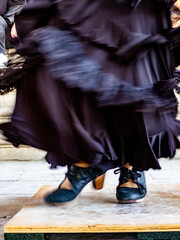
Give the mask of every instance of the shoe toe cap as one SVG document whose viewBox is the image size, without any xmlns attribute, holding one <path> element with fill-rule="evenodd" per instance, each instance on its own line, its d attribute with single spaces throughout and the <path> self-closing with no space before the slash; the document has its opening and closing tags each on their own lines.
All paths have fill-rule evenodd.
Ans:
<svg viewBox="0 0 180 240">
<path fill-rule="evenodd" d="M 145 194 L 146 193 L 141 194 L 138 189 L 134 188 L 121 187 L 117 187 L 117 189 L 116 196 L 118 200 L 137 200 L 143 198 L 144 198 Z"/>
<path fill-rule="evenodd" d="M 74 200 L 76 196 L 73 192 L 73 191 L 65 189 L 57 189 L 57 190 L 53 192 L 50 194 L 49 194 L 44 197 L 44 201 L 47 203 L 61 203 L 70 201 Z"/>
</svg>

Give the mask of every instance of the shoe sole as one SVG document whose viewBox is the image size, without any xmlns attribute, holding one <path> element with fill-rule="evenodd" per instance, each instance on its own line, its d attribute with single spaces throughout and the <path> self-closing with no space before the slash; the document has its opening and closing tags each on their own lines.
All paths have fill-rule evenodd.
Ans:
<svg viewBox="0 0 180 240">
<path fill-rule="evenodd" d="M 122 204 L 126 204 L 137 203 L 141 202 L 145 199 L 143 197 L 142 199 L 130 200 L 118 200 L 118 203 Z"/>
</svg>

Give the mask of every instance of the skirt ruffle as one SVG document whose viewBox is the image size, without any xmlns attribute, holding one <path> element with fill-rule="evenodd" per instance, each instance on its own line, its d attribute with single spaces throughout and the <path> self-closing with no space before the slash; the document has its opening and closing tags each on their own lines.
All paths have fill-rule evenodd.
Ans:
<svg viewBox="0 0 180 240">
<path fill-rule="evenodd" d="M 103 1 L 97 1 L 85 0 L 78 4 L 78 0 L 73 1 L 69 0 L 67 1 L 61 1 L 60 3 L 56 2 L 59 20 L 63 24 L 65 24 L 65 28 L 69 28 L 79 35 L 81 38 L 85 38 L 86 40 L 98 45 L 103 48 L 105 47 L 107 52 L 109 50 L 109 57 L 112 58 L 120 63 L 127 64 L 131 64 L 138 61 L 146 55 L 147 55 L 149 51 L 157 45 L 161 45 L 173 42 L 173 46 L 180 45 L 179 36 L 180 31 L 180 27 L 176 29 L 172 29 L 167 32 L 167 29 L 162 32 L 147 33 L 137 32 L 135 30 L 136 26 L 133 26 L 137 24 L 135 19 L 135 24 L 131 22 L 128 28 L 128 21 L 126 17 L 121 21 L 119 21 L 119 13 L 118 8 L 123 8 L 120 1 L 118 5 L 115 0 L 111 2 L 107 0 Z M 136 10 L 129 9 L 126 7 L 124 8 L 127 18 L 130 13 L 133 15 L 133 11 L 137 11 L 141 16 L 141 6 Z M 157 0 L 153 3 L 157 5 L 149 11 L 157 11 L 162 8 L 160 3 L 165 1 L 157 1 Z M 167 2 L 172 4 L 172 1 L 166 1 Z M 141 4 L 143 5 L 143 0 Z M 111 11 L 108 10 L 111 8 Z"/>
</svg>

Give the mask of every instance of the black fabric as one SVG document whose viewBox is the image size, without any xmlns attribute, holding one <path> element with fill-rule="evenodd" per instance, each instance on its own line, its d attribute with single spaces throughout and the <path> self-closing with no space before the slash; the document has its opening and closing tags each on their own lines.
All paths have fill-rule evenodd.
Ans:
<svg viewBox="0 0 180 240">
<path fill-rule="evenodd" d="M 127 6 L 133 8 L 135 8 L 139 6 L 139 4 L 142 4 L 140 3 L 146 0 L 116 0 L 117 4 L 119 4 Z M 170 7 L 177 1 L 175 0 L 156 0 L 161 3 L 165 3 L 168 4 L 169 8 Z"/>
<path fill-rule="evenodd" d="M 180 47 L 177 47 L 173 49 L 173 53 L 175 61 L 175 65 L 177 68 L 180 64 Z"/>
<path fill-rule="evenodd" d="M 17 52 L 22 55 L 25 53 L 28 58 L 36 59 L 32 66 L 32 62 L 28 63 L 30 68 L 26 74 L 30 73 L 36 65 L 39 57 L 39 63 L 46 62 L 46 66 L 52 77 L 63 82 L 67 87 L 80 89 L 83 92 L 94 93 L 95 103 L 96 105 L 105 107 L 110 106 L 131 106 L 131 109 L 136 111 L 151 112 L 154 110 L 166 110 L 171 109 L 177 106 L 173 91 L 177 84 L 176 78 L 168 81 L 160 81 L 151 88 L 150 87 L 146 88 L 136 87 L 129 83 L 123 81 L 119 82 L 118 79 L 111 74 L 106 74 L 101 71 L 101 66 L 95 61 L 87 57 L 83 49 L 83 45 L 77 41 L 77 38 L 71 36 L 71 32 L 65 31 L 60 31 L 59 29 L 51 27 L 46 27 L 33 31 L 29 37 L 25 38 Z M 17 81 L 18 77 L 18 73 L 15 69 L 13 77 L 12 73 L 8 78 L 5 74 L 4 78 L 5 82 L 1 79 L 0 86 L 4 87 L 8 84 L 8 80 L 13 82 L 13 78 Z M 21 80 L 23 72 L 25 72 L 25 63 L 23 68 L 19 74 L 19 81 Z M 72 72 L 68 72 L 70 68 Z"/>
</svg>

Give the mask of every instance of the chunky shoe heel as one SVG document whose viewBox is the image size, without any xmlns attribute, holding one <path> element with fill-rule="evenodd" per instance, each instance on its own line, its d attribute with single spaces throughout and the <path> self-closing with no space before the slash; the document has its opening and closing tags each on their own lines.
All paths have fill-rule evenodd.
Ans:
<svg viewBox="0 0 180 240">
<path fill-rule="evenodd" d="M 144 197 L 145 197 L 147 192 L 146 187 L 145 175 L 144 172 L 130 170 L 124 167 L 121 168 L 114 171 L 115 175 L 116 174 L 120 172 L 119 183 L 116 190 L 116 197 L 119 203 L 126 204 L 131 203 L 135 203 L 143 201 Z M 129 181 L 130 180 L 131 180 L 136 184 L 138 188 L 136 188 L 122 187 L 121 185 Z"/>
<path fill-rule="evenodd" d="M 93 187 L 97 190 L 99 190 L 103 188 L 104 184 L 104 182 L 105 174 L 104 174 L 102 175 L 101 175 L 98 177 L 94 179 L 92 183 L 93 183 Z"/>
<path fill-rule="evenodd" d="M 71 189 L 69 189 L 61 188 L 61 184 L 58 189 L 50 194 L 49 194 L 43 198 L 46 203 L 53 204 L 63 203 L 71 201 L 75 199 L 81 191 L 88 183 L 104 173 L 101 169 L 93 167 L 81 167 L 74 165 L 72 165 L 68 170 L 67 174 L 66 172 L 66 177 L 64 180 L 67 178 L 71 185 Z"/>
</svg>

